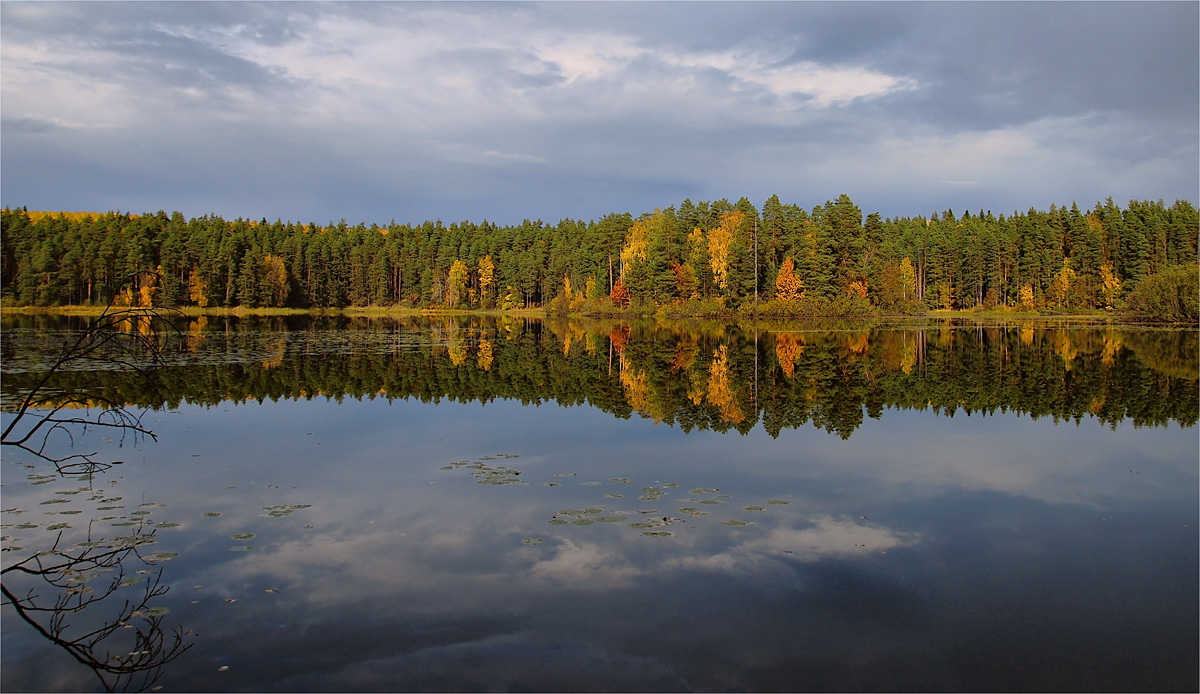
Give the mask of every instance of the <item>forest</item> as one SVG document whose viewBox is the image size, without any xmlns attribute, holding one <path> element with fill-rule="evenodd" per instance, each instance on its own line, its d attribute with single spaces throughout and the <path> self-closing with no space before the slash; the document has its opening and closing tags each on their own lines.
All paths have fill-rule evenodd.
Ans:
<svg viewBox="0 0 1200 694">
<path fill-rule="evenodd" d="M 1175 309 L 1150 307 L 1145 311 L 1195 313 L 1194 289 L 1182 299 L 1173 297 L 1195 281 L 1200 220 L 1190 202 L 1131 201 L 1123 209 L 1109 199 L 1083 211 L 1076 204 L 1002 214 L 943 211 L 926 217 L 884 218 L 863 212 L 846 194 L 808 210 L 773 196 L 758 209 L 748 199 L 691 202 L 643 214 L 611 213 L 598 220 L 524 221 L 517 226 L 478 222 L 365 225 L 302 223 L 169 214 L 39 212 L 5 208 L 0 214 L 0 298 L 6 306 L 91 305 L 314 308 L 379 307 L 481 309 L 542 308 L 553 313 L 612 313 L 657 310 L 682 315 L 856 315 L 1002 307 L 1017 311 L 1062 312 L 1119 309 L 1151 278 L 1177 278 L 1164 290 Z"/>
<path fill-rule="evenodd" d="M 690 430 L 750 432 L 760 421 L 769 434 L 810 425 L 847 438 L 869 417 L 879 419 L 886 410 L 931 410 L 947 417 L 1015 412 L 1067 421 L 1092 418 L 1113 427 L 1129 419 L 1136 426 L 1195 425 L 1200 413 L 1196 331 L 1049 326 L 1042 320 L 958 326 L 944 320 L 917 325 L 906 319 L 905 330 L 858 319 L 795 332 L 787 323 L 637 320 L 463 316 L 393 318 L 282 316 L 198 316 L 156 333 L 163 342 L 164 364 L 149 379 L 129 370 L 76 370 L 59 373 L 58 389 L 74 398 L 86 392 L 101 401 L 176 410 L 183 402 L 211 407 L 227 402 L 351 397 L 487 403 L 505 399 L 528 404 L 590 405 L 620 418 L 640 417 Z M 77 324 L 83 319 L 16 315 L 4 320 L 5 399 L 32 389 L 61 346 L 61 334 L 45 328 Z"/>
</svg>

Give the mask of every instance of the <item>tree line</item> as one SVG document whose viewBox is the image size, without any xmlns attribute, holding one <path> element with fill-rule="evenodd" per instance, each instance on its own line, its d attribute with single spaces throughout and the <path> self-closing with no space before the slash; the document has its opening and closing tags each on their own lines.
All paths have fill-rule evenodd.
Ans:
<svg viewBox="0 0 1200 694">
<path fill-rule="evenodd" d="M 943 211 L 929 216 L 887 218 L 863 212 L 846 194 L 808 210 L 772 196 L 758 209 L 746 199 L 691 202 L 639 215 L 613 213 L 596 220 L 529 221 L 503 226 L 488 222 L 348 225 L 345 220 L 325 225 L 201 216 L 187 219 L 180 213 L 49 213 L 5 208 L 0 214 L 0 296 L 8 305 L 108 304 L 139 306 L 260 307 L 320 308 L 382 306 L 502 309 L 545 307 L 556 311 L 599 312 L 641 307 L 682 306 L 681 313 L 721 313 L 752 305 L 779 313 L 830 312 L 846 315 L 874 310 L 909 312 L 928 308 L 961 309 L 1000 307 L 1060 311 L 1119 307 L 1145 279 L 1197 263 L 1198 214 L 1190 202 L 1132 201 L 1123 209 L 1109 199 L 1083 211 L 1076 204 L 1002 214 Z"/>
<path fill-rule="evenodd" d="M 1033 323 L 957 326 L 943 322 L 897 330 L 854 323 L 827 330 L 756 329 L 748 324 L 641 321 L 466 317 L 400 319 L 202 316 L 187 320 L 180 332 L 164 331 L 163 363 L 150 380 L 122 371 L 79 370 L 60 373 L 62 392 L 139 406 L 177 408 L 184 402 L 209 406 L 246 400 L 376 398 L 487 403 L 500 398 L 530 404 L 590 405 L 620 418 L 646 417 L 683 429 L 749 432 L 760 422 L 772 436 L 807 424 L 847 438 L 869 417 L 880 418 L 886 409 L 932 410 L 944 416 L 1016 413 L 1065 420 L 1092 418 L 1111 426 L 1130 419 L 1137 426 L 1195 425 L 1200 414 L 1197 331 L 1051 327 Z M 40 368 L 59 346 L 61 333 L 46 329 L 70 321 L 39 316 L 19 316 L 5 320 L 5 399 L 38 383 Z"/>
</svg>

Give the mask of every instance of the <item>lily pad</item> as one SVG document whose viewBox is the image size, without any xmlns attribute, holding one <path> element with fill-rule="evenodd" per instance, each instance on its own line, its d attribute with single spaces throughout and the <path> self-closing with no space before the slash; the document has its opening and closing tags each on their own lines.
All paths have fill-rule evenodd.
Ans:
<svg viewBox="0 0 1200 694">
<path fill-rule="evenodd" d="M 543 538 L 539 538 L 527 537 L 522 540 L 523 544 L 531 546 L 535 546 L 541 544 L 546 540 Z"/>
<path fill-rule="evenodd" d="M 722 521 L 722 524 L 728 526 L 746 526 L 750 524 L 746 522 L 739 520 L 733 519 Z"/>
<path fill-rule="evenodd" d="M 231 536 L 232 539 L 240 541 L 246 541 L 252 539 L 256 536 L 254 533 L 239 533 Z"/>
<path fill-rule="evenodd" d="M 675 533 L 668 531 L 643 531 L 642 535 L 650 537 L 671 537 L 675 535 Z"/>
<path fill-rule="evenodd" d="M 767 504 L 774 505 L 785 505 L 790 504 L 790 501 L 782 500 L 769 500 Z"/>
<path fill-rule="evenodd" d="M 219 512 L 204 512 L 201 516 L 208 518 L 215 518 L 219 517 L 223 514 Z"/>
<path fill-rule="evenodd" d="M 178 557 L 179 553 L 169 552 L 161 552 L 147 556 L 146 559 L 150 561 L 168 561 Z"/>
<path fill-rule="evenodd" d="M 743 510 L 752 511 L 763 511 L 767 508 L 760 506 L 755 506 L 748 506 Z"/>
</svg>

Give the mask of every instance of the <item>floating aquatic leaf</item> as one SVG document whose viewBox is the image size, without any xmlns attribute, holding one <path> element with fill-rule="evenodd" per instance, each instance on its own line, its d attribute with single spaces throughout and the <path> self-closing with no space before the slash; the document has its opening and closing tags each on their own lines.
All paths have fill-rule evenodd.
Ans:
<svg viewBox="0 0 1200 694">
<path fill-rule="evenodd" d="M 41 524 L 33 523 L 23 523 L 15 526 L 15 528 L 21 530 L 36 529 Z"/>
<path fill-rule="evenodd" d="M 660 521 L 640 521 L 632 523 L 628 526 L 636 529 L 652 528 L 661 526 L 663 523 Z"/>
<path fill-rule="evenodd" d="M 564 525 L 568 524 L 568 521 L 563 519 L 553 518 L 555 519 L 548 520 L 549 524 L 556 525 Z"/>
<path fill-rule="evenodd" d="M 578 525 L 590 525 L 595 523 L 596 521 L 592 519 L 586 518 L 580 518 L 572 521 L 571 520 L 571 524 Z"/>
<path fill-rule="evenodd" d="M 230 536 L 235 540 L 244 541 L 252 539 L 255 537 L 255 533 L 240 533 Z"/>
<path fill-rule="evenodd" d="M 546 482 L 542 485 L 549 487 L 557 487 L 562 486 L 558 483 L 554 482 Z"/>
<path fill-rule="evenodd" d="M 131 521 L 123 521 L 117 522 L 111 524 L 112 526 L 117 527 L 128 527 L 137 525 L 141 525 L 139 522 Z"/>
<path fill-rule="evenodd" d="M 141 516 L 150 515 L 151 513 L 150 511 L 142 510 L 136 510 L 138 511 L 133 511 L 128 514 L 132 515 Z"/>
<path fill-rule="evenodd" d="M 544 538 L 537 538 L 527 537 L 522 540 L 522 543 L 526 545 L 533 546 L 538 545 L 544 542 Z"/>
<path fill-rule="evenodd" d="M 159 523 L 154 527 L 158 528 L 165 529 L 180 527 L 181 523 L 164 521 Z"/>
<path fill-rule="evenodd" d="M 111 506 L 101 506 L 96 509 L 102 511 L 113 510 L 119 510 L 125 507 L 121 505 L 113 505 Z"/>
<path fill-rule="evenodd" d="M 714 496 L 714 498 L 719 499 L 727 499 L 731 498 L 731 496 L 727 494 L 719 494 Z"/>
<path fill-rule="evenodd" d="M 446 471 L 455 469 L 455 465 L 446 465 L 448 466 L 443 466 L 438 469 L 442 470 Z"/>
<path fill-rule="evenodd" d="M 743 510 L 752 511 L 763 511 L 767 508 L 760 506 L 755 506 L 748 506 Z"/>
<path fill-rule="evenodd" d="M 583 512 L 590 515 L 594 515 L 598 514 L 603 513 L 603 509 L 596 507 L 590 507 Z"/>
<path fill-rule="evenodd" d="M 208 518 L 214 518 L 219 517 L 223 514 L 219 512 L 204 512 L 201 516 Z"/>
<path fill-rule="evenodd" d="M 786 505 L 791 503 L 785 500 L 769 500 L 767 504 L 776 505 Z"/>
<path fill-rule="evenodd" d="M 643 531 L 642 535 L 650 537 L 669 537 L 674 536 L 675 533 L 668 531 Z"/>
<path fill-rule="evenodd" d="M 179 556 L 179 553 L 169 552 L 160 552 L 146 557 L 147 560 L 152 561 L 168 561 Z"/>
<path fill-rule="evenodd" d="M 166 504 L 150 502 L 140 504 L 140 506 L 145 507 L 161 508 L 165 508 Z"/>
<path fill-rule="evenodd" d="M 699 509 L 695 507 L 683 507 L 676 510 L 680 513 L 691 514 L 698 513 Z"/>
<path fill-rule="evenodd" d="M 295 511 L 311 507 L 311 504 L 285 504 L 276 506 L 261 507 L 268 512 L 266 516 L 275 517 L 287 517 L 293 515 Z"/>
<path fill-rule="evenodd" d="M 273 594 L 277 594 L 281 592 L 280 590 L 272 588 L 264 589 L 264 593 Z"/>
<path fill-rule="evenodd" d="M 643 514 L 653 514 L 658 513 L 658 509 L 645 509 L 643 510 L 639 510 L 638 513 Z"/>
<path fill-rule="evenodd" d="M 568 477 L 577 476 L 577 473 L 555 473 L 554 476 L 557 477 Z"/>
<path fill-rule="evenodd" d="M 74 515 L 79 514 L 82 512 L 79 510 L 68 510 L 60 512 L 61 515 Z"/>
<path fill-rule="evenodd" d="M 240 552 L 245 551 L 251 551 L 256 549 L 256 547 L 249 545 L 242 546 L 235 546 L 230 548 L 230 551 Z"/>
<path fill-rule="evenodd" d="M 146 614 L 152 617 L 161 616 L 169 613 L 169 609 L 165 607 L 155 607 L 148 610 Z"/>
<path fill-rule="evenodd" d="M 56 530 L 67 529 L 71 527 L 69 524 L 61 522 L 46 526 L 46 530 L 54 531 Z"/>
<path fill-rule="evenodd" d="M 615 477 L 610 479 L 611 481 L 616 482 L 628 484 L 632 482 L 629 478 L 619 477 Z"/>
<path fill-rule="evenodd" d="M 733 519 L 722 521 L 722 524 L 728 526 L 744 526 L 749 525 L 747 522 L 739 520 Z"/>
<path fill-rule="evenodd" d="M 144 581 L 144 578 L 135 576 L 131 577 L 128 577 L 119 582 L 121 586 L 131 586 Z"/>
<path fill-rule="evenodd" d="M 218 668 L 219 673 L 220 672 L 224 672 L 228 670 L 230 666 L 224 665 Z"/>
<path fill-rule="evenodd" d="M 601 516 L 594 519 L 598 522 L 606 522 L 604 523 L 619 522 L 626 520 L 621 516 Z"/>
<path fill-rule="evenodd" d="M 680 485 L 678 482 L 674 482 L 670 483 L 666 483 L 659 486 L 664 489 L 669 489 L 676 488 Z"/>
<path fill-rule="evenodd" d="M 704 499 L 699 501 L 699 503 L 709 505 L 716 505 L 724 503 L 724 501 L 713 499 Z"/>
<path fill-rule="evenodd" d="M 601 482 L 595 481 L 589 481 L 581 483 L 581 486 L 598 486 L 602 484 Z"/>
<path fill-rule="evenodd" d="M 558 515 L 585 515 L 588 511 L 584 509 L 576 509 L 572 508 L 558 511 Z"/>
<path fill-rule="evenodd" d="M 70 500 L 57 498 L 54 498 L 41 502 L 40 505 L 47 505 L 65 503 L 69 503 Z"/>
<path fill-rule="evenodd" d="M 696 488 L 689 491 L 688 493 L 693 495 L 714 494 L 720 490 L 713 488 Z"/>
<path fill-rule="evenodd" d="M 624 498 L 622 494 L 609 493 L 604 495 L 604 498 L 616 499 L 619 498 Z"/>
</svg>

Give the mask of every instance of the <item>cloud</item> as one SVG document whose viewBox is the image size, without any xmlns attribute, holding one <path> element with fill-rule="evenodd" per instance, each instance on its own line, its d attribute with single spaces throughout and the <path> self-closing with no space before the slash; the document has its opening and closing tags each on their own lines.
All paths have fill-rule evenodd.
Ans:
<svg viewBox="0 0 1200 694">
<path fill-rule="evenodd" d="M 997 210 L 1047 205 L 1047 196 L 1085 200 L 1196 197 L 1198 121 L 1197 6 L 1186 3 L 906 4 L 902 3 L 508 4 L 408 3 L 8 3 L 0 33 L 4 204 L 80 208 L 180 207 L 188 215 L 217 210 L 228 216 L 365 220 L 445 218 L 514 222 L 525 217 L 588 217 L 614 210 L 639 212 L 692 199 L 747 196 L 757 203 L 774 193 L 807 207 L 843 192 L 884 215 L 921 213 L 961 203 Z M 143 171 L 171 167 L 147 195 Z M 67 142 L 44 137 L 51 127 L 76 131 Z M 254 170 L 238 165 L 238 153 L 254 152 Z M 70 172 L 104 169 L 104 182 Z"/>
</svg>

